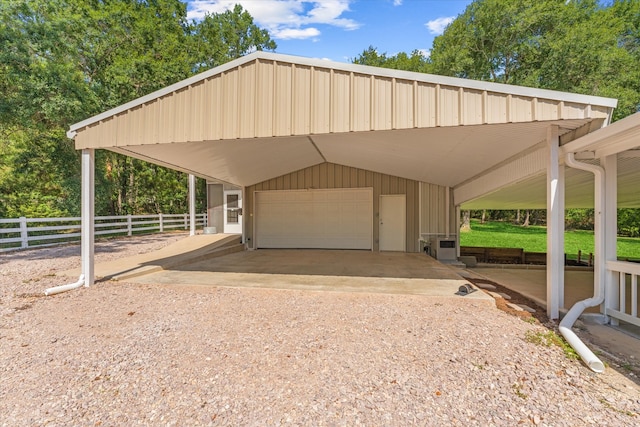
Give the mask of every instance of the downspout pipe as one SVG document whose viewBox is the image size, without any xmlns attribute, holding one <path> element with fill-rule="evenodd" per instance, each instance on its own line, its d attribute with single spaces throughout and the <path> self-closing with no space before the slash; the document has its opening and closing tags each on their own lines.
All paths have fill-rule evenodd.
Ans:
<svg viewBox="0 0 640 427">
<path fill-rule="evenodd" d="M 602 373 L 605 368 L 603 363 L 577 336 L 572 330 L 574 323 L 587 308 L 599 306 L 605 300 L 605 282 L 604 278 L 605 268 L 605 240 L 602 235 L 603 227 L 602 217 L 605 205 L 604 180 L 604 169 L 600 166 L 580 162 L 575 159 L 575 153 L 569 152 L 566 156 L 566 164 L 573 168 L 589 172 L 594 174 L 594 186 L 595 190 L 594 207 L 595 250 L 594 277 L 594 296 L 576 303 L 570 309 L 559 324 L 559 330 L 561 334 L 582 359 L 589 368 L 595 372 Z"/>
<path fill-rule="evenodd" d="M 81 274 L 77 282 L 65 285 L 58 286 L 49 288 L 44 291 L 44 296 L 48 296 L 60 293 L 79 288 L 84 284 L 84 274 Z"/>
</svg>

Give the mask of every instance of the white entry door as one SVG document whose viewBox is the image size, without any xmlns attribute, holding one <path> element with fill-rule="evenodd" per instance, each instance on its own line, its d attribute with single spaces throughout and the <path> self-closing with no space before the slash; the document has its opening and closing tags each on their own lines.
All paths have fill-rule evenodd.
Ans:
<svg viewBox="0 0 640 427">
<path fill-rule="evenodd" d="M 238 190 L 230 190 L 228 191 L 224 191 L 224 233 L 231 234 L 242 234 L 243 230 L 242 225 L 242 191 Z"/>
<path fill-rule="evenodd" d="M 380 251 L 406 251 L 406 195 L 380 195 L 379 218 L 379 247 Z"/>
</svg>

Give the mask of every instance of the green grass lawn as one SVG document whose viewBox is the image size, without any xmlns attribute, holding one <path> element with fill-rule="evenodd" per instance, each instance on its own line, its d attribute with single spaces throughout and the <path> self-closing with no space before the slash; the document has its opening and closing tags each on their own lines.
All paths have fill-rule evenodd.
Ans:
<svg viewBox="0 0 640 427">
<path fill-rule="evenodd" d="M 460 246 L 503 247 L 522 248 L 528 252 L 546 252 L 546 227 L 538 226 L 523 227 L 506 222 L 495 221 L 482 224 L 479 220 L 471 220 L 471 231 L 460 233 Z M 575 259 L 580 249 L 584 258 L 594 251 L 594 235 L 592 231 L 577 230 L 565 232 L 565 251 L 570 259 Z M 640 259 L 640 239 L 632 238 L 618 237 L 617 250 L 618 258 L 624 259 L 628 258 Z"/>
</svg>

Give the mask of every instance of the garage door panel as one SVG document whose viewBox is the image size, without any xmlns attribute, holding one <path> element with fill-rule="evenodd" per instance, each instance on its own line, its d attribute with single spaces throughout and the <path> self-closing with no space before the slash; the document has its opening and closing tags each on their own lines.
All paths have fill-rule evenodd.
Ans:
<svg viewBox="0 0 640 427">
<path fill-rule="evenodd" d="M 256 192 L 256 244 L 258 248 L 315 248 L 338 249 L 372 249 L 373 215 L 373 192 L 371 188 L 357 189 L 301 190 Z"/>
</svg>

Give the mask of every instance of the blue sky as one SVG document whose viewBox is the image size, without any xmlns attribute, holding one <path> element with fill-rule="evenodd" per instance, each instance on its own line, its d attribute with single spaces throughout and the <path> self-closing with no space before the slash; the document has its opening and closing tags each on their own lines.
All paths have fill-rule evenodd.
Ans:
<svg viewBox="0 0 640 427">
<path fill-rule="evenodd" d="M 403 51 L 409 53 L 415 49 L 428 53 L 436 36 L 442 33 L 446 25 L 470 4 L 471 0 L 248 0 L 182 0 L 188 2 L 188 18 L 199 20 L 207 13 L 221 13 L 239 3 L 254 17 L 254 22 L 269 32 L 278 45 L 276 52 L 286 54 L 348 62 L 371 45 L 377 48 L 378 52 L 393 55 Z"/>
</svg>

